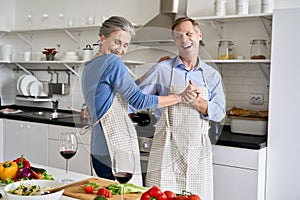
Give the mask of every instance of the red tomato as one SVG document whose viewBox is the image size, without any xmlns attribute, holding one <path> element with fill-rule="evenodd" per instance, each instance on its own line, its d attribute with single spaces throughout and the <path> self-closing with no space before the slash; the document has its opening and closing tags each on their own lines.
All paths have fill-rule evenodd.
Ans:
<svg viewBox="0 0 300 200">
<path fill-rule="evenodd" d="M 161 189 L 156 186 L 154 186 L 150 188 L 147 192 L 148 193 L 150 197 L 158 198 L 158 197 L 162 196 L 163 192 L 160 190 Z"/>
<path fill-rule="evenodd" d="M 105 188 L 99 188 L 97 192 L 97 195 L 100 196 L 101 195 L 107 198 L 111 198 L 112 197 L 112 193 L 110 192 L 111 191 Z"/>
<path fill-rule="evenodd" d="M 163 193 L 156 199 L 159 200 L 168 200 L 167 196 Z"/>
<path fill-rule="evenodd" d="M 187 200 L 188 198 L 188 196 L 184 195 L 181 195 L 177 196 L 173 199 L 176 200 Z"/>
<path fill-rule="evenodd" d="M 144 192 L 141 197 L 140 200 L 150 200 L 151 199 L 150 195 L 146 192 Z"/>
<path fill-rule="evenodd" d="M 173 200 L 176 196 L 177 195 L 173 192 L 169 190 L 165 191 L 164 193 L 167 197 L 168 200 Z"/>
<path fill-rule="evenodd" d="M 93 193 L 93 192 L 95 188 L 95 186 L 87 185 L 86 184 L 83 188 L 85 193 Z"/>
<path fill-rule="evenodd" d="M 188 200 L 201 200 L 199 196 L 195 194 L 190 195 L 188 196 Z"/>
</svg>

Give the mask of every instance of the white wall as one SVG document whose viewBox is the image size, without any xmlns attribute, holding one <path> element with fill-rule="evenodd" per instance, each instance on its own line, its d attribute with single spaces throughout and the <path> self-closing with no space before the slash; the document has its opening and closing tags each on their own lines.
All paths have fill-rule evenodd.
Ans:
<svg viewBox="0 0 300 200">
<path fill-rule="evenodd" d="M 295 8 L 300 7 L 300 1 L 298 0 L 274 0 L 274 8 L 276 9 L 291 8 Z"/>
<path fill-rule="evenodd" d="M 0 0 L 0 6 L 1 4 L 0 11 L 1 15 L 0 13 L 1 18 L 0 23 L 0 30 L 9 30 L 13 28 L 14 28 L 15 18 L 14 12 L 15 4 L 15 0 L 8 0 L 10 1 L 4 0 Z"/>
<path fill-rule="evenodd" d="M 47 13 L 49 17 L 49 27 L 57 26 L 58 20 L 58 14 L 63 12 L 64 16 L 64 22 L 66 26 L 68 18 L 75 18 L 75 25 L 79 25 L 82 17 L 86 17 L 89 15 L 94 15 L 96 18 L 96 23 L 100 25 L 103 16 L 108 17 L 112 15 L 120 15 L 124 16 L 134 23 L 139 24 L 143 24 L 149 20 L 159 12 L 159 0 L 125 0 L 127 1 L 112 0 L 108 1 L 104 0 L 84 0 L 86 1 L 78 0 L 51 0 L 53 1 L 45 0 L 16 0 L 16 28 L 19 29 L 26 28 L 26 18 L 30 13 L 33 17 L 32 26 L 35 27 L 41 27 L 41 19 L 43 14 Z M 145 8 L 147 9 L 140 9 Z"/>
</svg>

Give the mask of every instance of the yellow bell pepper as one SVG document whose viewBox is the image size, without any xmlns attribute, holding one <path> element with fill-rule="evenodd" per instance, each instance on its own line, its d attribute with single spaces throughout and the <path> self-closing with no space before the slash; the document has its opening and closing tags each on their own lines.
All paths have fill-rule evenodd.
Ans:
<svg viewBox="0 0 300 200">
<path fill-rule="evenodd" d="M 17 177 L 18 171 L 18 166 L 16 162 L 6 161 L 7 162 L 0 163 L 0 178 L 2 181 L 6 181 L 7 177 L 8 178 L 12 180 Z"/>
</svg>

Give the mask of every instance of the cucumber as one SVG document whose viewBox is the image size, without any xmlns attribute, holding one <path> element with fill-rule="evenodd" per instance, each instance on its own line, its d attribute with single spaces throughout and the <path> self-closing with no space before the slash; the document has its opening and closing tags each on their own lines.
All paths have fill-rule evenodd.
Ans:
<svg viewBox="0 0 300 200">
<path fill-rule="evenodd" d="M 93 200 L 109 200 L 107 198 L 101 195 L 100 196 L 96 196 Z"/>
<path fill-rule="evenodd" d="M 30 166 L 30 169 L 38 173 L 44 174 L 42 173 L 47 172 L 46 170 L 42 168 L 38 168 L 36 167 Z"/>
</svg>

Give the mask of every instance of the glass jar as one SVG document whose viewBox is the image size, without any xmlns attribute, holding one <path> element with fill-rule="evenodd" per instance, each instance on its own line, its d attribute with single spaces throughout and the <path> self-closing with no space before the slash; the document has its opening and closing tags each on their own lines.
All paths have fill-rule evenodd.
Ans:
<svg viewBox="0 0 300 200">
<path fill-rule="evenodd" d="M 233 59 L 233 45 L 234 45 L 232 41 L 226 40 L 222 40 L 224 41 L 219 41 L 218 54 L 218 59 L 222 60 L 226 60 Z"/>
<path fill-rule="evenodd" d="M 250 51 L 250 58 L 253 59 L 266 59 L 267 57 L 268 48 L 267 47 L 267 41 L 263 39 L 255 39 L 250 42 L 251 46 Z"/>
</svg>

